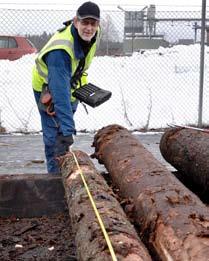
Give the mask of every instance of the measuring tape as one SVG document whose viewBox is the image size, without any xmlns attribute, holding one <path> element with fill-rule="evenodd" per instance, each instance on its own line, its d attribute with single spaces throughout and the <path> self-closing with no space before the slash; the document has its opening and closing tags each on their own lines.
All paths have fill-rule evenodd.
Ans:
<svg viewBox="0 0 209 261">
<path fill-rule="evenodd" d="M 95 203 L 92 196 L 85 179 L 82 171 L 79 165 L 78 161 L 74 152 L 73 152 L 70 147 L 70 152 L 71 152 L 75 161 L 77 167 L 79 171 L 79 173 L 81 177 L 88 195 L 94 211 L 97 218 L 102 231 L 107 244 L 113 261 L 117 261 L 117 257 L 116 256 L 110 240 L 110 239 L 106 230 L 103 222 L 98 211 Z"/>
</svg>

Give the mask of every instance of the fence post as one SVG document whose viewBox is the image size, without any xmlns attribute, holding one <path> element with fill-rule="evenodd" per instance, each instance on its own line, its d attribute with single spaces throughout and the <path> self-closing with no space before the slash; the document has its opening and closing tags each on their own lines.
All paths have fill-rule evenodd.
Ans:
<svg viewBox="0 0 209 261">
<path fill-rule="evenodd" d="M 202 0 L 202 9 L 201 26 L 201 45 L 200 62 L 200 73 L 199 90 L 199 101 L 198 118 L 198 127 L 202 127 L 202 117 L 203 99 L 203 94 L 204 76 L 204 58 L 205 40 L 205 27 L 206 9 L 206 0 Z"/>
</svg>

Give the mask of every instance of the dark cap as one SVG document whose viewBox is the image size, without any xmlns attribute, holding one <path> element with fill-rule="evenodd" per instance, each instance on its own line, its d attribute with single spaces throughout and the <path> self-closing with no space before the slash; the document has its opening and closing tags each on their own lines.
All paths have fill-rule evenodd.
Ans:
<svg viewBox="0 0 209 261">
<path fill-rule="evenodd" d="M 94 3 L 89 1 L 90 2 L 86 2 L 81 5 L 78 9 L 76 15 L 78 18 L 79 19 L 92 18 L 99 21 L 100 19 L 100 10 L 97 4 Z"/>
</svg>

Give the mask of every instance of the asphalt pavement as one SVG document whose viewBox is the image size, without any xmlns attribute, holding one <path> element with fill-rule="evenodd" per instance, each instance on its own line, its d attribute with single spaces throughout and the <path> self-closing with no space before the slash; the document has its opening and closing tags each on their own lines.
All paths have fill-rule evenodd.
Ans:
<svg viewBox="0 0 209 261">
<path fill-rule="evenodd" d="M 44 148 L 41 134 L 35 135 L 16 135 L 6 135 L 2 134 L 0 137 L 0 175 L 7 174 L 42 174 L 47 173 L 44 152 Z M 174 170 L 174 168 L 165 161 L 162 156 L 160 152 L 159 147 L 160 139 L 163 133 L 162 132 L 156 133 L 135 133 L 136 136 L 140 141 L 154 156 L 157 159 L 170 170 Z M 89 155 L 93 154 L 95 149 L 91 146 L 93 142 L 94 134 L 78 134 L 75 138 L 75 142 L 72 148 L 76 150 L 81 150 L 85 152 Z M 97 160 L 93 159 L 94 164 L 99 171 L 105 171 L 105 167 L 103 165 L 99 164 Z"/>
</svg>

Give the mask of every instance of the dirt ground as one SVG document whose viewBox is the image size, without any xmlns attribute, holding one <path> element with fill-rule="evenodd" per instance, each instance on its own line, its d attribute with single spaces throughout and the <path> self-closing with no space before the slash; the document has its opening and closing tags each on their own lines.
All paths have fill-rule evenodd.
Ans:
<svg viewBox="0 0 209 261">
<path fill-rule="evenodd" d="M 72 234 L 70 221 L 68 213 L 67 213 L 62 213 L 49 217 L 33 218 L 29 218 L 17 219 L 16 217 L 4 218 L 0 218 L 0 260 L 3 261 L 23 261 L 27 260 L 46 261 L 76 261 L 76 250 L 74 242 L 74 238 Z"/>
</svg>

